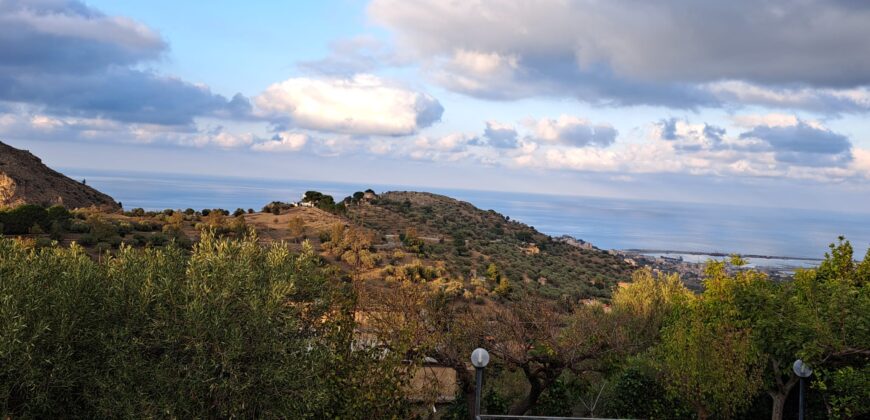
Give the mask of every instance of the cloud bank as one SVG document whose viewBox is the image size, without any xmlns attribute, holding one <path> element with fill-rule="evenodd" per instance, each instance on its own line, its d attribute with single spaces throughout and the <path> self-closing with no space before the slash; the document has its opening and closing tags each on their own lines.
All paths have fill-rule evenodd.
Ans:
<svg viewBox="0 0 870 420">
<path fill-rule="evenodd" d="M 675 108 L 716 107 L 732 103 L 798 107 L 826 112 L 865 112 L 870 110 L 870 97 L 866 89 L 870 82 L 870 4 L 848 0 L 810 0 L 795 2 L 790 0 L 707 2 L 680 0 L 649 2 L 630 0 L 604 1 L 583 0 L 573 1 L 472 0 L 464 2 L 383 0 L 372 0 L 367 11 L 374 22 L 391 30 L 402 53 L 415 54 L 435 81 L 452 90 L 483 98 L 512 99 L 533 96 L 570 96 L 592 103 L 619 105 L 655 105 Z"/>
</svg>

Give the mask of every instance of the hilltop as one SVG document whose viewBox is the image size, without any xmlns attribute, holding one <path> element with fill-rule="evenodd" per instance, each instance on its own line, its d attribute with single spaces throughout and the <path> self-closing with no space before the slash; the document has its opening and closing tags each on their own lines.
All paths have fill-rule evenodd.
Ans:
<svg viewBox="0 0 870 420">
<path fill-rule="evenodd" d="M 0 142 L 0 207 L 11 207 L 27 204 L 37 204 L 42 206 L 59 205 L 72 209 L 96 206 L 109 210 L 116 210 L 121 208 L 111 197 L 66 176 L 48 167 L 37 157 L 25 150 L 20 150 Z"/>
</svg>

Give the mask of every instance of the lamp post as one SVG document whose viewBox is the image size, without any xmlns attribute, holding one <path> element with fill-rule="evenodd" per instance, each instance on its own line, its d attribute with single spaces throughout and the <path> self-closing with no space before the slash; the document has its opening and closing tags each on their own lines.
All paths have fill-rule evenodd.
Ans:
<svg viewBox="0 0 870 420">
<path fill-rule="evenodd" d="M 804 420 L 805 404 L 805 379 L 812 375 L 812 370 L 800 358 L 793 363 L 793 372 L 800 378 L 799 393 L 799 420 Z"/>
<path fill-rule="evenodd" d="M 483 374 L 483 371 L 489 362 L 490 358 L 489 353 L 484 348 L 476 348 L 471 355 L 471 362 L 475 369 L 476 374 L 475 402 L 473 415 L 475 419 L 480 415 L 481 398 Z"/>
</svg>

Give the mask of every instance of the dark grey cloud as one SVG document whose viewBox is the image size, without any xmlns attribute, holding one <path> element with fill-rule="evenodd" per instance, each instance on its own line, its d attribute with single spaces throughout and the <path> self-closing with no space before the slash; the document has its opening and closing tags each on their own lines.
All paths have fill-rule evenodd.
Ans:
<svg viewBox="0 0 870 420">
<path fill-rule="evenodd" d="M 751 138 L 762 140 L 767 143 L 774 152 L 776 159 L 781 162 L 802 166 L 846 166 L 853 158 L 851 150 L 853 146 L 846 136 L 799 121 L 795 126 L 759 126 L 739 136 L 744 139 Z"/>
<path fill-rule="evenodd" d="M 47 112 L 58 115 L 106 118 L 119 121 L 171 125 L 191 125 L 194 117 L 211 115 L 240 117 L 250 112 L 250 105 L 244 97 L 238 95 L 231 100 L 211 92 L 208 88 L 143 69 L 143 65 L 164 55 L 168 44 L 154 31 L 140 23 L 126 18 L 106 15 L 77 1 L 50 0 L 24 1 L 0 1 L 0 100 L 44 107 Z"/>
<path fill-rule="evenodd" d="M 406 52 L 428 62 L 426 69 L 433 69 L 436 81 L 453 90 L 484 98 L 511 99 L 533 96 L 572 96 L 591 103 L 615 105 L 659 105 L 678 109 L 748 103 L 811 109 L 824 112 L 870 112 L 869 93 L 860 91 L 857 96 L 840 94 L 842 89 L 865 88 L 870 84 L 870 8 L 860 1 L 793 0 L 738 0 L 725 2 L 686 0 L 649 2 L 637 0 L 591 1 L 555 1 L 487 0 L 446 4 L 436 0 L 408 2 L 397 0 L 373 0 L 369 7 L 370 16 L 396 34 L 397 44 Z M 737 81 L 748 84 L 742 87 L 721 86 L 722 81 Z M 763 94 L 746 86 L 766 90 Z"/>
<path fill-rule="evenodd" d="M 661 135 L 662 139 L 667 140 L 677 140 L 678 138 L 676 131 L 677 119 L 675 118 L 666 119 L 660 120 L 659 125 L 661 128 Z"/>
<path fill-rule="evenodd" d="M 559 137 L 562 142 L 569 145 L 580 147 L 591 145 L 605 147 L 613 144 L 618 133 L 616 129 L 610 126 L 598 125 L 599 126 L 583 125 L 578 124 L 565 127 L 560 133 Z"/>
<path fill-rule="evenodd" d="M 504 125 L 489 121 L 490 122 L 486 122 L 486 127 L 484 131 L 484 137 L 488 145 L 498 148 L 516 148 L 518 145 L 518 134 L 515 128 L 510 126 Z"/>
</svg>

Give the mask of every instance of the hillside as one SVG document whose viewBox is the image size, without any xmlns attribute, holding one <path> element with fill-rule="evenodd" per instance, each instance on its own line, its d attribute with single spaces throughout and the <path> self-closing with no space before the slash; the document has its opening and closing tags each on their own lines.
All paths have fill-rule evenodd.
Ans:
<svg viewBox="0 0 870 420">
<path fill-rule="evenodd" d="M 46 246 L 53 239 L 64 245 L 75 242 L 85 246 L 93 256 L 118 248 L 121 244 L 144 247 L 164 246 L 173 240 L 187 248 L 197 241 L 205 230 L 215 230 L 218 234 L 241 237 L 253 228 L 261 243 L 282 242 L 299 251 L 306 240 L 326 261 L 368 285 L 378 286 L 400 281 L 422 283 L 447 294 L 482 301 L 491 297 L 508 299 L 531 293 L 554 299 L 576 302 L 584 299 L 609 297 L 616 283 L 630 280 L 632 267 L 619 256 L 575 241 L 554 238 L 492 210 L 481 210 L 469 203 L 426 192 L 388 192 L 379 196 L 372 191 L 360 192 L 339 202 L 316 191 L 306 193 L 306 203 L 271 203 L 259 211 L 238 209 L 232 213 L 223 209 L 145 211 L 137 208 L 125 213 L 117 212 L 120 206 L 110 197 L 50 169 L 31 153 L 0 144 L 0 207 L 14 207 L 29 203 L 44 206 L 60 204 L 67 208 L 83 210 L 54 217 L 44 209 L 7 210 L 5 234 L 26 234 Z"/>
<path fill-rule="evenodd" d="M 611 289 L 617 282 L 629 280 L 632 269 L 623 259 L 601 250 L 576 246 L 550 237 L 530 227 L 491 210 L 481 210 L 466 202 L 435 194 L 419 192 L 389 192 L 369 200 L 362 200 L 347 206 L 347 218 L 352 222 L 378 233 L 385 243 L 399 242 L 406 248 L 417 238 L 421 248 L 419 253 L 425 260 L 441 262 L 452 277 L 468 279 L 492 277 L 491 264 L 513 284 L 526 291 L 533 291 L 552 298 L 568 297 L 574 299 L 608 296 Z"/>
<path fill-rule="evenodd" d="M 59 205 L 72 209 L 95 206 L 109 210 L 116 210 L 121 207 L 111 197 L 55 171 L 43 164 L 39 158 L 27 151 L 17 149 L 0 142 L 0 207 L 12 207 L 24 204 L 37 204 L 42 206 Z"/>
</svg>

